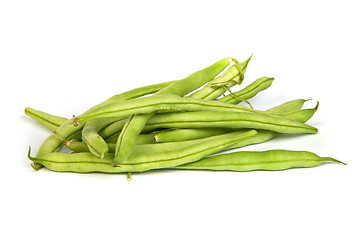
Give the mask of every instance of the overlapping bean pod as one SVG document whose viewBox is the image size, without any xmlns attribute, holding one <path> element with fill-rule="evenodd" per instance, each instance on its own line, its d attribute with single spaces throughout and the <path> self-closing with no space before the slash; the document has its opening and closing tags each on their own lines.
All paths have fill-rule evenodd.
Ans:
<svg viewBox="0 0 360 240">
<path fill-rule="evenodd" d="M 318 108 L 302 109 L 303 104 L 309 100 L 300 99 L 288 102 L 264 111 L 253 110 L 248 100 L 271 85 L 274 79 L 266 77 L 259 78 L 238 92 L 232 92 L 229 88 L 242 83 L 250 58 L 241 63 L 231 58 L 222 59 L 209 67 L 194 73 L 182 80 L 165 82 L 136 89 L 116 95 L 93 107 L 78 116 L 69 119 L 52 115 L 30 108 L 25 108 L 25 114 L 33 118 L 54 132 L 41 146 L 35 158 L 28 155 L 33 162 L 32 166 L 37 170 L 43 166 L 54 171 L 89 172 L 139 172 L 162 168 L 181 169 L 245 171 L 260 170 L 279 170 L 297 167 L 311 167 L 326 161 L 342 163 L 332 158 L 322 158 L 313 153 L 302 151 L 275 150 L 260 152 L 240 152 L 210 156 L 225 150 L 237 148 L 266 141 L 273 138 L 280 133 L 316 133 L 318 129 L 304 123 L 311 118 Z M 58 152 L 64 145 L 73 150 L 71 154 Z M 251 108 L 240 106 L 239 102 L 246 102 Z M 226 96 L 218 98 L 226 92 L 230 93 Z M 223 74 L 218 74 L 227 67 Z M 236 63 L 230 67 L 231 62 Z M 190 96 L 184 96 L 191 92 Z"/>
</svg>

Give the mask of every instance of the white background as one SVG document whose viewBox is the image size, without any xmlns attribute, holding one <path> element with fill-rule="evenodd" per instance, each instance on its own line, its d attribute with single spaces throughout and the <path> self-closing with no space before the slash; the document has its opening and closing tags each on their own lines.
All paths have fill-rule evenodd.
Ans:
<svg viewBox="0 0 360 240">
<path fill-rule="evenodd" d="M 158 239 L 240 239 L 360 239 L 359 226 L 360 208 L 359 186 L 360 174 L 358 114 L 359 98 L 359 28 L 360 18 L 356 1 L 251 1 L 97 1 L 15 1 L 0 2 L 0 36 L 1 122 L 1 196 L 0 201 L 1 239 L 19 239 L 31 237 L 38 239 L 136 239 L 152 237 Z M 26 106 L 67 117 L 77 114 L 117 93 L 150 84 L 182 78 L 228 56 L 243 60 L 255 52 L 249 65 L 244 86 L 262 76 L 276 77 L 273 86 L 250 101 L 256 109 L 265 109 L 293 99 L 311 97 L 320 102 L 320 108 L 309 124 L 319 128 L 319 134 L 281 138 L 245 149 L 252 150 L 283 149 L 312 151 L 322 156 L 331 156 L 349 164 L 324 164 L 314 168 L 271 172 L 260 171 L 244 173 L 228 172 L 156 171 L 133 175 L 133 180 L 128 182 L 125 175 L 59 173 L 46 170 L 34 171 L 26 155 L 30 144 L 34 156 L 42 141 L 51 133 L 22 113 Z M 315 101 L 306 104 L 314 107 Z"/>
</svg>

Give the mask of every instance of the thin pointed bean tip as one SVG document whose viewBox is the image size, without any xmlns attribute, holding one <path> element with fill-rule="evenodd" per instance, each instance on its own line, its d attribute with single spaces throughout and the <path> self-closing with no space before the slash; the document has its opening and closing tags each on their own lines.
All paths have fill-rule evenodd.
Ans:
<svg viewBox="0 0 360 240">
<path fill-rule="evenodd" d="M 305 102 L 313 100 L 313 98 L 311 97 L 307 97 L 309 98 L 305 99 Z"/>
<path fill-rule="evenodd" d="M 314 127 L 312 127 L 312 133 L 315 133 L 313 134 L 318 133 L 318 129 Z"/>
<path fill-rule="evenodd" d="M 317 110 L 319 106 L 319 101 L 317 101 L 317 103 L 314 109 Z"/>
<path fill-rule="evenodd" d="M 27 154 L 29 159 L 32 160 L 33 160 L 31 156 L 31 146 L 29 146 L 28 153 L 29 154 Z"/>
<path fill-rule="evenodd" d="M 36 166 L 36 163 L 34 161 L 35 161 L 35 158 L 31 157 L 31 147 L 29 146 L 28 154 L 27 154 L 29 159 L 32 161 L 33 161 L 31 164 L 31 167 L 35 170 L 37 171 L 43 167 L 40 165 Z"/>
<path fill-rule="evenodd" d="M 36 163 L 31 163 L 31 167 L 36 171 L 37 171 L 41 169 L 40 165 L 38 168 L 35 164 Z"/>
<path fill-rule="evenodd" d="M 336 162 L 334 163 L 339 163 L 343 165 L 348 165 L 348 163 L 343 162 L 339 160 L 333 158 L 329 158 L 329 161 Z"/>
</svg>

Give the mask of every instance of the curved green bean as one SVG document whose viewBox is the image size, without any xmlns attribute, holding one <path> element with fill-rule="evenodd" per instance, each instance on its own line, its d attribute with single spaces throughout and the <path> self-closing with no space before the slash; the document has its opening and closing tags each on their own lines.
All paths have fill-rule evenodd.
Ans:
<svg viewBox="0 0 360 240">
<path fill-rule="evenodd" d="M 237 104 L 243 101 L 243 99 L 247 100 L 253 97 L 259 93 L 260 92 L 270 87 L 272 83 L 274 79 L 275 78 L 263 77 L 256 80 L 241 90 L 236 92 L 231 93 L 226 96 L 219 99 L 218 100 L 222 102 L 233 104 Z"/>
<path fill-rule="evenodd" d="M 92 153 L 96 156 L 99 157 L 103 158 L 107 153 L 109 151 L 108 146 L 104 139 L 99 135 L 99 131 L 100 131 L 105 127 L 114 122 L 118 121 L 120 119 L 114 118 L 100 118 L 96 119 L 93 119 L 88 121 L 85 125 L 82 130 L 82 140 L 87 144 L 90 151 Z"/>
<path fill-rule="evenodd" d="M 177 166 L 176 169 L 188 169 L 205 170 L 228 171 L 235 171 L 239 172 L 259 170 L 268 170 L 272 171 L 277 170 L 283 170 L 293 168 L 303 168 L 315 166 L 325 162 L 334 162 L 344 164 L 343 162 L 329 157 L 320 157 L 313 153 L 305 151 L 272 150 L 267 151 L 257 152 L 249 152 L 245 151 L 241 152 L 236 152 L 207 157 L 195 162 Z"/>
<path fill-rule="evenodd" d="M 305 124 L 299 121 L 257 113 L 241 112 L 218 112 L 200 111 L 198 112 L 185 112 L 175 113 L 157 114 L 156 118 L 156 122 L 151 118 L 143 130 L 151 130 L 161 128 L 207 128 L 211 127 L 226 128 L 237 128 L 235 129 L 244 128 L 269 130 L 282 133 L 317 133 L 317 128 Z"/>
<path fill-rule="evenodd" d="M 312 100 L 311 98 L 307 99 L 298 99 L 290 101 L 284 103 L 274 107 L 267 110 L 266 111 L 266 112 L 271 113 L 278 113 L 283 114 L 281 113 L 299 110 L 302 108 L 305 102 Z"/>
<path fill-rule="evenodd" d="M 170 130 L 159 132 L 155 134 L 154 135 L 154 142 L 176 142 L 190 140 L 195 139 L 199 139 L 216 135 L 227 133 L 233 131 L 233 129 L 223 128 L 201 128 L 197 129 L 180 129 Z"/>
</svg>

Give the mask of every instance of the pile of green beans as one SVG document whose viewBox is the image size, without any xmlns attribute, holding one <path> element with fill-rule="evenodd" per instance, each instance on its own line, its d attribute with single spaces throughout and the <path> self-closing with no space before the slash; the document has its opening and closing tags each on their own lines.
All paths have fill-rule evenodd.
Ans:
<svg viewBox="0 0 360 240">
<path fill-rule="evenodd" d="M 36 155 L 32 157 L 29 147 L 28 158 L 32 161 L 31 165 L 36 171 L 44 167 L 53 171 L 87 173 L 92 172 L 115 173 L 128 173 L 128 179 L 132 172 L 142 172 L 157 169 L 182 169 L 224 171 L 283 170 L 283 169 L 312 167 L 325 162 L 341 162 L 329 157 L 321 157 L 308 151 L 268 150 L 255 152 L 241 151 L 241 147 L 262 143 L 283 134 L 295 136 L 301 134 L 316 134 L 318 129 L 305 123 L 317 112 L 319 103 L 313 108 L 303 108 L 305 102 L 311 99 L 296 99 L 265 110 L 254 109 L 249 100 L 272 85 L 274 78 L 266 77 L 259 78 L 237 92 L 230 91 L 232 87 L 243 83 L 248 65 L 251 57 L 241 63 L 233 58 L 225 58 L 183 79 L 146 86 L 118 94 L 69 119 L 40 111 L 29 107 L 25 108 L 25 113 L 50 130 L 52 134 L 42 143 Z"/>
</svg>

